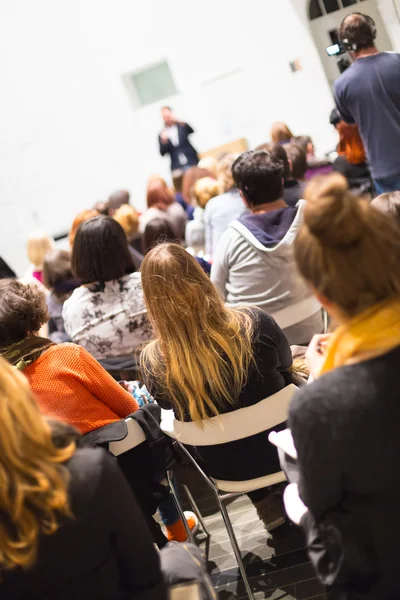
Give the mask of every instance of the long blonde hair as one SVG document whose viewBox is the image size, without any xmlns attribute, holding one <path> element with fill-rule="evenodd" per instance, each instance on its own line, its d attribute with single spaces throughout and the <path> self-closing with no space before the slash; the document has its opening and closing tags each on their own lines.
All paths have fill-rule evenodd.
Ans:
<svg viewBox="0 0 400 600">
<path fill-rule="evenodd" d="M 61 465 L 71 457 L 75 450 L 75 441 L 62 448 L 56 448 L 52 441 L 51 427 L 42 417 L 25 377 L 4 360 L 0 358 L 0 506 L 2 515 L 0 521 L 0 568 L 27 567 L 33 565 L 36 559 L 39 538 L 41 534 L 50 535 L 56 532 L 59 526 L 59 517 L 70 516 L 67 492 L 67 470 Z"/>
<path fill-rule="evenodd" d="M 178 415 L 181 420 L 189 415 L 192 421 L 198 421 L 219 414 L 224 404 L 235 405 L 245 383 L 253 359 L 253 320 L 248 312 L 226 308 L 216 289 L 194 258 L 179 245 L 168 243 L 157 246 L 145 257 L 141 268 L 143 289 L 149 318 L 157 339 L 148 343 L 141 355 L 141 367 L 146 381 L 155 381 L 161 396 L 171 399 L 176 407 Z"/>
<path fill-rule="evenodd" d="M 353 317 L 380 302 L 400 294 L 400 240 L 398 224 L 391 218 L 379 212 L 365 201 L 355 198 L 348 190 L 347 181 L 340 174 L 333 174 L 326 177 L 314 178 L 307 187 L 305 191 L 306 206 L 304 212 L 304 221 L 295 241 L 295 258 L 301 274 L 313 287 L 330 301 L 340 307 L 347 316 Z"/>
</svg>

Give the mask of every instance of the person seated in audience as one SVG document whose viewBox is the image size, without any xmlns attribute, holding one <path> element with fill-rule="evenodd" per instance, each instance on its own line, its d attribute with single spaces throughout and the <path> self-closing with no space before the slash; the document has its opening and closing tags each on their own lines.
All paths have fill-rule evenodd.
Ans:
<svg viewBox="0 0 400 600">
<path fill-rule="evenodd" d="M 76 233 L 80 225 L 85 222 L 94 217 L 99 216 L 100 212 L 95 209 L 90 209 L 81 212 L 76 215 L 72 224 L 69 234 L 69 242 L 71 250 L 72 250 L 74 243 Z"/>
<path fill-rule="evenodd" d="M 150 178 L 147 190 L 147 210 L 140 218 L 140 230 L 142 234 L 146 226 L 152 219 L 161 218 L 168 220 L 174 231 L 176 236 L 179 240 L 183 240 L 184 236 L 187 219 L 186 213 L 182 206 L 176 201 L 173 194 L 163 179 L 158 176 Z"/>
<path fill-rule="evenodd" d="M 118 190 L 110 195 L 106 203 L 108 216 L 114 216 L 114 213 L 121 207 L 125 205 L 129 205 L 130 201 L 130 195 L 129 191 L 125 190 Z"/>
<path fill-rule="evenodd" d="M 154 600 L 167 600 L 167 592 L 160 566 L 159 555 L 153 545 L 152 537 L 133 494 L 113 457 L 101 449 L 77 449 L 77 433 L 61 423 L 49 422 L 41 415 L 26 378 L 0 358 L 0 467 L 2 475 L 0 490 L 0 504 L 2 509 L 0 545 L 0 598 L 18 600 L 33 598 L 86 600 L 90 598 L 146 598 Z"/>
<path fill-rule="evenodd" d="M 303 149 L 295 143 L 292 143 L 284 146 L 289 161 L 291 172 L 291 176 L 293 180 L 297 182 L 298 186 L 300 199 L 304 199 L 304 192 L 306 185 L 305 175 L 308 167 L 307 164 L 307 158 L 305 153 Z"/>
<path fill-rule="evenodd" d="M 135 350 L 152 335 L 146 317 L 146 309 L 143 296 L 140 273 L 135 269 L 124 231 L 119 223 L 110 217 L 98 216 L 87 221 L 80 226 L 76 234 L 72 254 L 72 268 L 74 275 L 82 281 L 82 285 L 74 291 L 70 298 L 64 303 L 63 316 L 66 330 L 73 342 L 82 346 L 98 360 L 112 359 L 116 362 L 132 356 Z"/>
<path fill-rule="evenodd" d="M 143 286 L 149 318 L 155 333 L 155 340 L 148 343 L 141 353 L 141 369 L 147 389 L 164 409 L 173 409 L 178 420 L 199 422 L 208 418 L 255 404 L 284 388 L 290 381 L 288 372 L 292 364 L 292 355 L 287 339 L 273 318 L 258 309 L 239 309 L 226 307 L 214 286 L 192 256 L 177 244 L 162 244 L 153 249 L 146 257 L 142 265 Z M 208 475 L 221 479 L 238 481 L 261 477 L 269 470 L 273 473 L 280 470 L 276 451 L 269 443 L 266 433 L 224 445 L 196 448 L 196 456 Z M 267 488 L 248 494 L 270 532 L 284 522 L 281 499 Z"/>
<path fill-rule="evenodd" d="M 305 203 L 301 200 L 296 207 L 288 207 L 283 198 L 283 167 L 281 162 L 276 162 L 266 151 L 248 151 L 241 155 L 232 166 L 233 176 L 244 202 L 249 209 L 250 213 L 233 222 L 222 236 L 213 259 L 211 277 L 229 306 L 257 306 L 272 316 L 283 330 L 290 344 L 306 345 L 315 333 L 321 333 L 323 328 L 321 307 L 306 284 L 297 275 L 293 254 L 293 243 L 301 223 Z"/>
<path fill-rule="evenodd" d="M 279 163 L 281 163 L 283 167 L 284 189 L 283 198 L 288 206 L 296 206 L 299 200 L 302 199 L 304 191 L 304 187 L 298 180 L 293 177 L 291 165 L 284 145 L 276 144 L 264 144 L 256 149 L 263 149 L 269 153 L 272 159 Z"/>
<path fill-rule="evenodd" d="M 173 189 L 174 187 L 175 197 L 176 201 L 182 206 L 186 213 L 189 221 L 193 219 L 194 207 L 186 202 L 184 199 L 182 191 L 184 172 L 182 169 L 177 169 L 172 171 Z"/>
<path fill-rule="evenodd" d="M 284 144 L 289 143 L 293 140 L 293 135 L 291 131 L 287 125 L 284 122 L 278 121 L 273 124 L 271 131 L 271 139 L 273 144 Z"/>
<path fill-rule="evenodd" d="M 367 163 L 366 154 L 363 143 L 357 125 L 353 124 L 349 124 L 342 120 L 338 110 L 334 109 L 331 114 L 330 121 L 337 131 L 339 135 L 339 143 L 337 148 L 338 156 L 333 164 L 333 169 L 343 175 L 348 181 L 350 188 L 359 188 L 363 185 L 367 184 L 371 185 L 371 175 L 369 167 Z"/>
<path fill-rule="evenodd" d="M 154 247 L 160 243 L 165 242 L 179 242 L 176 237 L 176 235 L 168 220 L 162 219 L 154 219 L 147 224 L 142 237 L 142 250 L 144 256 Z"/>
<path fill-rule="evenodd" d="M 220 195 L 222 191 L 222 187 L 216 179 L 209 177 L 205 177 L 197 181 L 194 188 L 194 196 L 196 204 L 193 220 L 186 225 L 185 240 L 186 246 L 193 249 L 194 254 L 204 253 L 205 249 L 205 228 L 204 219 L 205 209 L 209 201 L 213 198 Z"/>
<path fill-rule="evenodd" d="M 124 204 L 114 212 L 113 217 L 122 227 L 126 235 L 128 243 L 129 250 L 132 256 L 133 262 L 136 269 L 139 270 L 143 259 L 143 254 L 136 249 L 136 240 L 140 243 L 139 226 L 139 215 L 135 209 L 129 204 Z"/>
<path fill-rule="evenodd" d="M 385 193 L 381 195 L 376 198 L 371 202 L 371 206 L 383 213 L 386 214 L 400 226 L 400 191 L 395 192 L 391 192 Z"/>
<path fill-rule="evenodd" d="M 218 177 L 218 160 L 212 156 L 206 156 L 199 161 L 198 166 L 200 168 L 208 170 L 212 175 L 213 178 L 217 179 Z"/>
<path fill-rule="evenodd" d="M 85 349 L 78 345 L 66 343 L 56 345 L 50 340 L 39 337 L 38 332 L 49 318 L 45 297 L 39 289 L 14 280 L 0 280 L 0 355 L 25 374 L 44 414 L 55 419 L 64 420 L 82 433 L 86 433 L 127 416 L 139 408 L 134 398 L 118 384 Z"/>
<path fill-rule="evenodd" d="M 331 162 L 327 159 L 320 158 L 316 157 L 314 144 L 312 138 L 306 135 L 294 137 L 294 143 L 304 150 L 306 154 L 308 168 L 305 175 L 307 181 L 317 175 L 325 175 L 331 173 L 333 169 Z"/>
<path fill-rule="evenodd" d="M 43 265 L 46 254 L 54 248 L 54 240 L 46 233 L 42 231 L 37 231 L 30 234 L 27 243 L 27 255 L 30 265 L 23 278 L 23 281 L 27 283 L 35 283 L 39 282 L 39 287 L 43 286 Z"/>
<path fill-rule="evenodd" d="M 64 303 L 71 295 L 74 290 L 80 285 L 80 281 L 72 275 L 70 251 L 54 249 L 46 255 L 43 268 L 44 284 L 50 292 L 46 299 L 49 316 L 48 327 L 48 338 L 55 343 L 59 343 L 71 341 L 65 329 L 62 313 Z"/>
<path fill-rule="evenodd" d="M 183 198 L 186 203 L 190 205 L 194 205 L 194 199 L 193 195 L 194 187 L 197 181 L 202 178 L 207 177 L 213 177 L 213 175 L 208 169 L 197 167 L 199 166 L 193 166 L 186 170 L 183 175 L 182 192 Z"/>
<path fill-rule="evenodd" d="M 215 252 L 219 239 L 228 227 L 230 222 L 241 217 L 247 210 L 241 198 L 237 187 L 233 180 L 232 171 L 232 166 L 234 162 L 239 155 L 232 153 L 224 156 L 218 163 L 217 178 L 222 187 L 222 191 L 221 195 L 214 197 L 207 203 L 204 214 L 205 238 L 206 253 L 211 259 Z"/>
<path fill-rule="evenodd" d="M 313 525 L 309 551 L 322 581 L 328 585 L 333 598 L 348 599 L 376 598 L 387 600 L 400 597 L 400 582 L 398 574 L 398 543 L 400 532 L 400 445 L 398 431 L 400 416 L 398 369 L 400 358 L 400 241 L 398 223 L 348 192 L 346 180 L 339 173 L 312 182 L 307 189 L 304 219 L 295 243 L 295 256 L 300 273 L 328 312 L 340 326 L 331 336 L 316 336 L 308 352 L 309 366 L 315 382 L 298 391 L 291 406 L 289 423 L 297 452 L 300 477 L 298 487 L 303 505 L 301 523 L 308 533 Z M 314 544 L 319 533 L 319 548 Z"/>
</svg>

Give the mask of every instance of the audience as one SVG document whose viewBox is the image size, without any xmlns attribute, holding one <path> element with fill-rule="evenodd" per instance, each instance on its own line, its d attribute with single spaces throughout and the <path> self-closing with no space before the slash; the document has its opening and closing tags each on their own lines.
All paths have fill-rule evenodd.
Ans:
<svg viewBox="0 0 400 600">
<path fill-rule="evenodd" d="M 350 189 L 358 189 L 362 186 L 367 184 L 371 188 L 371 174 L 366 159 L 366 155 L 362 140 L 356 124 L 348 124 L 342 120 L 339 112 L 336 108 L 331 114 L 330 121 L 337 131 L 339 135 L 339 143 L 337 148 L 338 156 L 333 164 L 334 170 L 340 173 L 347 179 Z"/>
<path fill-rule="evenodd" d="M 176 235 L 168 220 L 162 219 L 154 219 L 147 224 L 142 237 L 142 247 L 143 255 L 145 255 L 155 246 L 162 242 L 180 242 L 176 239 Z"/>
<path fill-rule="evenodd" d="M 376 198 L 371 202 L 371 206 L 383 213 L 387 215 L 395 222 L 400 226 L 400 191 L 395 192 L 390 192 L 383 194 Z"/>
<path fill-rule="evenodd" d="M 280 121 L 278 121 L 273 124 L 271 131 L 271 139 L 273 144 L 284 144 L 289 143 L 293 140 L 293 135 L 291 131 L 285 123 Z"/>
<path fill-rule="evenodd" d="M 0 598 L 33 598 L 86 600 L 90 598 L 145 598 L 157 600 L 167 600 L 167 591 L 160 568 L 159 558 L 149 531 L 130 488 L 114 460 L 104 450 L 76 449 L 77 433 L 60 423 L 47 422 L 41 415 L 25 377 L 0 358 L 0 467 L 2 475 L 0 490 L 0 503 L 2 512 L 0 543 Z M 19 314 L 27 323 L 25 309 Z"/>
<path fill-rule="evenodd" d="M 114 212 L 113 217 L 121 226 L 126 234 L 129 250 L 130 251 L 135 268 L 139 270 L 144 257 L 134 246 L 136 240 L 140 242 L 139 227 L 139 215 L 135 209 L 128 204 L 124 204 Z"/>
<path fill-rule="evenodd" d="M 219 240 L 221 236 L 227 229 L 231 221 L 239 218 L 248 211 L 247 210 L 241 198 L 232 176 L 232 166 L 234 162 L 239 155 L 231 153 L 224 156 L 218 163 L 217 176 L 218 180 L 222 187 L 223 193 L 213 198 L 208 202 L 204 212 L 205 240 L 206 255 L 212 258 L 214 254 Z"/>
<path fill-rule="evenodd" d="M 218 160 L 212 156 L 206 156 L 199 161 L 198 166 L 199 168 L 208 170 L 212 175 L 213 178 L 217 178 L 218 174 Z"/>
<path fill-rule="evenodd" d="M 297 276 L 293 253 L 293 244 L 302 220 L 305 202 L 300 202 L 297 207 L 288 207 L 283 198 L 283 170 L 282 163 L 276 163 L 266 151 L 249 151 L 241 155 L 233 165 L 233 176 L 242 197 L 249 209 L 250 213 L 233 222 L 222 236 L 213 259 L 211 278 L 221 292 L 229 306 L 257 306 L 274 318 L 283 330 L 290 344 L 306 345 L 316 333 L 321 333 L 323 326 L 320 306 L 307 285 Z"/>
<path fill-rule="evenodd" d="M 287 155 L 291 170 L 292 179 L 298 183 L 300 191 L 299 190 L 300 199 L 304 199 L 304 192 L 306 185 L 305 177 L 308 167 L 306 154 L 302 148 L 294 143 L 292 143 L 284 146 Z"/>
<path fill-rule="evenodd" d="M 129 205 L 130 201 L 130 193 L 126 190 L 119 190 L 111 194 L 106 204 L 107 208 L 108 216 L 114 216 L 114 214 L 118 209 L 124 205 Z"/>
<path fill-rule="evenodd" d="M 34 286 L 29 286 L 13 280 L 0 280 L 0 354 L 13 365 L 24 372 L 38 401 L 43 414 L 53 418 L 63 420 L 83 433 L 96 429 L 128 415 L 139 407 L 133 397 L 119 385 L 112 378 L 83 347 L 73 344 L 55 344 L 49 340 L 37 336 L 39 331 L 49 317 L 44 295 Z"/>
<path fill-rule="evenodd" d="M 27 256 L 30 263 L 30 266 L 25 274 L 23 279 L 27 283 L 36 283 L 43 284 L 43 267 L 45 256 L 54 246 L 54 240 L 46 233 L 42 231 L 37 231 L 30 235 L 27 242 Z"/>
<path fill-rule="evenodd" d="M 392 599 L 400 597 L 400 582 L 398 574 L 398 541 L 400 533 L 399 491 L 400 466 L 398 378 L 400 355 L 400 242 L 398 224 L 391 218 L 348 194 L 346 180 L 337 174 L 327 179 L 315 180 L 306 191 L 307 204 L 304 213 L 304 220 L 295 243 L 296 261 L 301 274 L 328 312 L 340 325 L 334 334 L 313 340 L 308 353 L 310 369 L 315 381 L 297 392 L 290 413 L 290 425 L 297 453 L 300 472 L 299 491 L 306 510 L 301 522 L 309 534 L 310 555 L 322 581 L 329 586 L 333 598 L 367 598 Z"/>
<path fill-rule="evenodd" d="M 58 343 L 72 341 L 66 332 L 62 314 L 64 303 L 71 295 L 74 290 L 80 285 L 80 281 L 72 275 L 71 258 L 69 251 L 55 249 L 48 253 L 45 258 L 43 272 L 45 285 L 50 292 L 46 299 L 49 316 L 48 327 L 48 336 L 51 341 Z"/>
<path fill-rule="evenodd" d="M 193 219 L 194 207 L 187 203 L 184 199 L 182 191 L 183 186 L 183 182 L 184 172 L 182 169 L 177 169 L 172 172 L 173 186 L 175 194 L 175 198 L 178 203 L 182 206 L 186 213 L 189 221 Z"/>
<path fill-rule="evenodd" d="M 303 198 L 304 189 L 304 185 L 302 184 L 293 177 L 292 172 L 291 165 L 284 145 L 276 144 L 264 144 L 256 149 L 263 149 L 267 151 L 275 162 L 281 163 L 283 167 L 284 189 L 283 198 L 288 206 L 296 206 L 299 200 Z"/>
<path fill-rule="evenodd" d="M 205 249 L 205 225 L 204 221 L 205 209 L 208 203 L 211 199 L 220 195 L 222 190 L 220 183 L 215 179 L 208 176 L 197 181 L 194 187 L 194 196 L 196 204 L 193 220 L 186 225 L 185 240 L 187 246 L 193 249 L 195 254 L 204 253 Z"/>
<path fill-rule="evenodd" d="M 164 409 L 173 409 L 178 420 L 197 422 L 217 415 L 255 404 L 285 387 L 290 381 L 289 370 L 292 364 L 291 350 L 284 334 L 273 319 L 258 309 L 234 309 L 225 307 L 215 288 L 194 259 L 181 246 L 174 244 L 164 244 L 155 248 L 146 256 L 142 266 L 143 287 L 150 321 L 156 338 L 148 344 L 141 353 L 141 366 L 147 388 Z M 236 480 L 256 478 L 266 474 L 266 464 L 272 474 L 279 469 L 275 450 L 268 442 L 266 433 L 225 445 L 196 447 L 196 455 L 207 473 L 215 478 Z M 284 522 L 281 499 L 267 488 L 249 494 L 268 530 L 271 531 Z"/>
<path fill-rule="evenodd" d="M 198 180 L 205 177 L 213 177 L 213 175 L 208 169 L 202 168 L 198 166 L 194 166 L 187 169 L 184 173 L 183 178 L 182 189 L 182 193 L 184 201 L 189 205 L 194 203 L 193 193 L 194 187 L 197 181 Z"/>
<path fill-rule="evenodd" d="M 90 209 L 81 212 L 77 214 L 72 224 L 69 234 L 69 242 L 71 249 L 73 248 L 75 237 L 78 229 L 81 224 L 99 215 L 99 211 L 94 209 Z"/>
<path fill-rule="evenodd" d="M 307 181 L 317 175 L 325 175 L 331 173 L 333 169 L 331 162 L 327 159 L 319 158 L 315 156 L 315 148 L 311 137 L 304 135 L 302 136 L 298 136 L 294 139 L 294 143 L 304 150 L 306 154 L 308 168 L 305 175 Z"/>
<path fill-rule="evenodd" d="M 140 218 L 140 230 L 142 234 L 146 226 L 152 219 L 161 218 L 168 220 L 175 233 L 175 236 L 180 240 L 184 238 L 185 229 L 187 220 L 187 216 L 183 208 L 175 199 L 173 194 L 163 179 L 157 176 L 150 179 L 147 190 L 147 210 Z"/>
<path fill-rule="evenodd" d="M 64 304 L 63 315 L 66 330 L 73 342 L 82 346 L 98 360 L 113 359 L 116 364 L 132 355 L 143 342 L 148 340 L 151 333 L 146 317 L 146 310 L 143 297 L 140 273 L 136 272 L 123 229 L 112 217 L 98 216 L 87 221 L 80 226 L 76 234 L 72 256 L 72 268 L 74 275 L 82 281 L 82 285 L 74 291 L 72 295 Z"/>
</svg>

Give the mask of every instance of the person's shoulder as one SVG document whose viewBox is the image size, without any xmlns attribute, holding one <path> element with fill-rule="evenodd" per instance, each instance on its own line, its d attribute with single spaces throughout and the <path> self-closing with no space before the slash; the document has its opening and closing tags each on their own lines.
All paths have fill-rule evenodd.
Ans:
<svg viewBox="0 0 400 600">
<path fill-rule="evenodd" d="M 86 360 L 88 356 L 91 357 L 91 355 L 80 345 L 69 342 L 63 342 L 65 343 L 56 344 L 50 347 L 49 350 L 42 356 L 46 356 L 46 354 L 59 361 L 62 366 L 71 366 L 71 364 L 77 365 Z"/>
<path fill-rule="evenodd" d="M 342 73 L 340 77 L 336 80 L 334 84 L 334 88 L 335 94 L 340 94 L 345 90 L 349 83 L 358 78 L 357 70 L 360 68 L 357 64 L 358 61 L 356 61 L 347 69 Z"/>
</svg>

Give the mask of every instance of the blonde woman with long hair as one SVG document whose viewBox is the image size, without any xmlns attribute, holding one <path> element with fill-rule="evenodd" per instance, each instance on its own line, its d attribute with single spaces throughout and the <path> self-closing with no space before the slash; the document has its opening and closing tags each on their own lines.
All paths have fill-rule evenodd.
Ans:
<svg viewBox="0 0 400 600">
<path fill-rule="evenodd" d="M 125 598 L 143 598 L 142 593 L 153 600 L 165 600 L 166 594 L 157 554 L 153 547 L 151 537 L 131 490 L 112 458 L 104 450 L 76 449 L 77 433 L 61 423 L 47 421 L 42 417 L 25 376 L 0 358 L 0 503 L 1 509 L 0 532 L 0 598 L 18 600 L 33 598 L 86 600 L 92 598 L 121 600 Z"/>
<path fill-rule="evenodd" d="M 224 413 L 255 404 L 285 387 L 290 381 L 288 370 L 292 364 L 291 350 L 283 333 L 274 320 L 258 309 L 227 309 L 216 289 L 193 257 L 177 244 L 163 244 L 150 251 L 142 265 L 142 281 L 148 315 L 155 333 L 155 340 L 148 343 L 141 355 L 141 366 L 147 387 L 164 409 L 173 409 L 177 419 L 185 421 L 199 421 Z M 265 475 L 266 465 L 273 472 L 279 470 L 276 452 L 269 443 L 265 433 L 222 446 L 202 447 L 199 457 L 207 473 L 217 478 L 239 480 L 256 478 Z M 249 494 L 268 530 L 272 530 L 284 522 L 281 500 L 266 489 Z"/>
<path fill-rule="evenodd" d="M 332 597 L 344 600 L 368 598 L 386 600 L 400 597 L 400 580 L 398 574 L 398 542 L 400 535 L 400 447 L 399 434 L 400 412 L 399 389 L 400 339 L 400 237 L 397 221 L 348 193 L 346 180 L 340 174 L 311 181 L 305 193 L 307 203 L 304 213 L 304 220 L 295 243 L 295 256 L 299 270 L 321 303 L 340 327 L 330 336 L 316 336 L 311 343 L 308 354 L 310 369 L 315 381 L 297 392 L 290 411 L 290 425 L 297 451 L 300 474 L 299 490 L 304 506 L 297 516 L 308 533 L 314 520 L 323 550 L 315 551 L 315 529 L 309 552 L 323 583 L 331 587 Z M 295 506 L 294 487 L 288 490 L 288 508 Z"/>
</svg>

